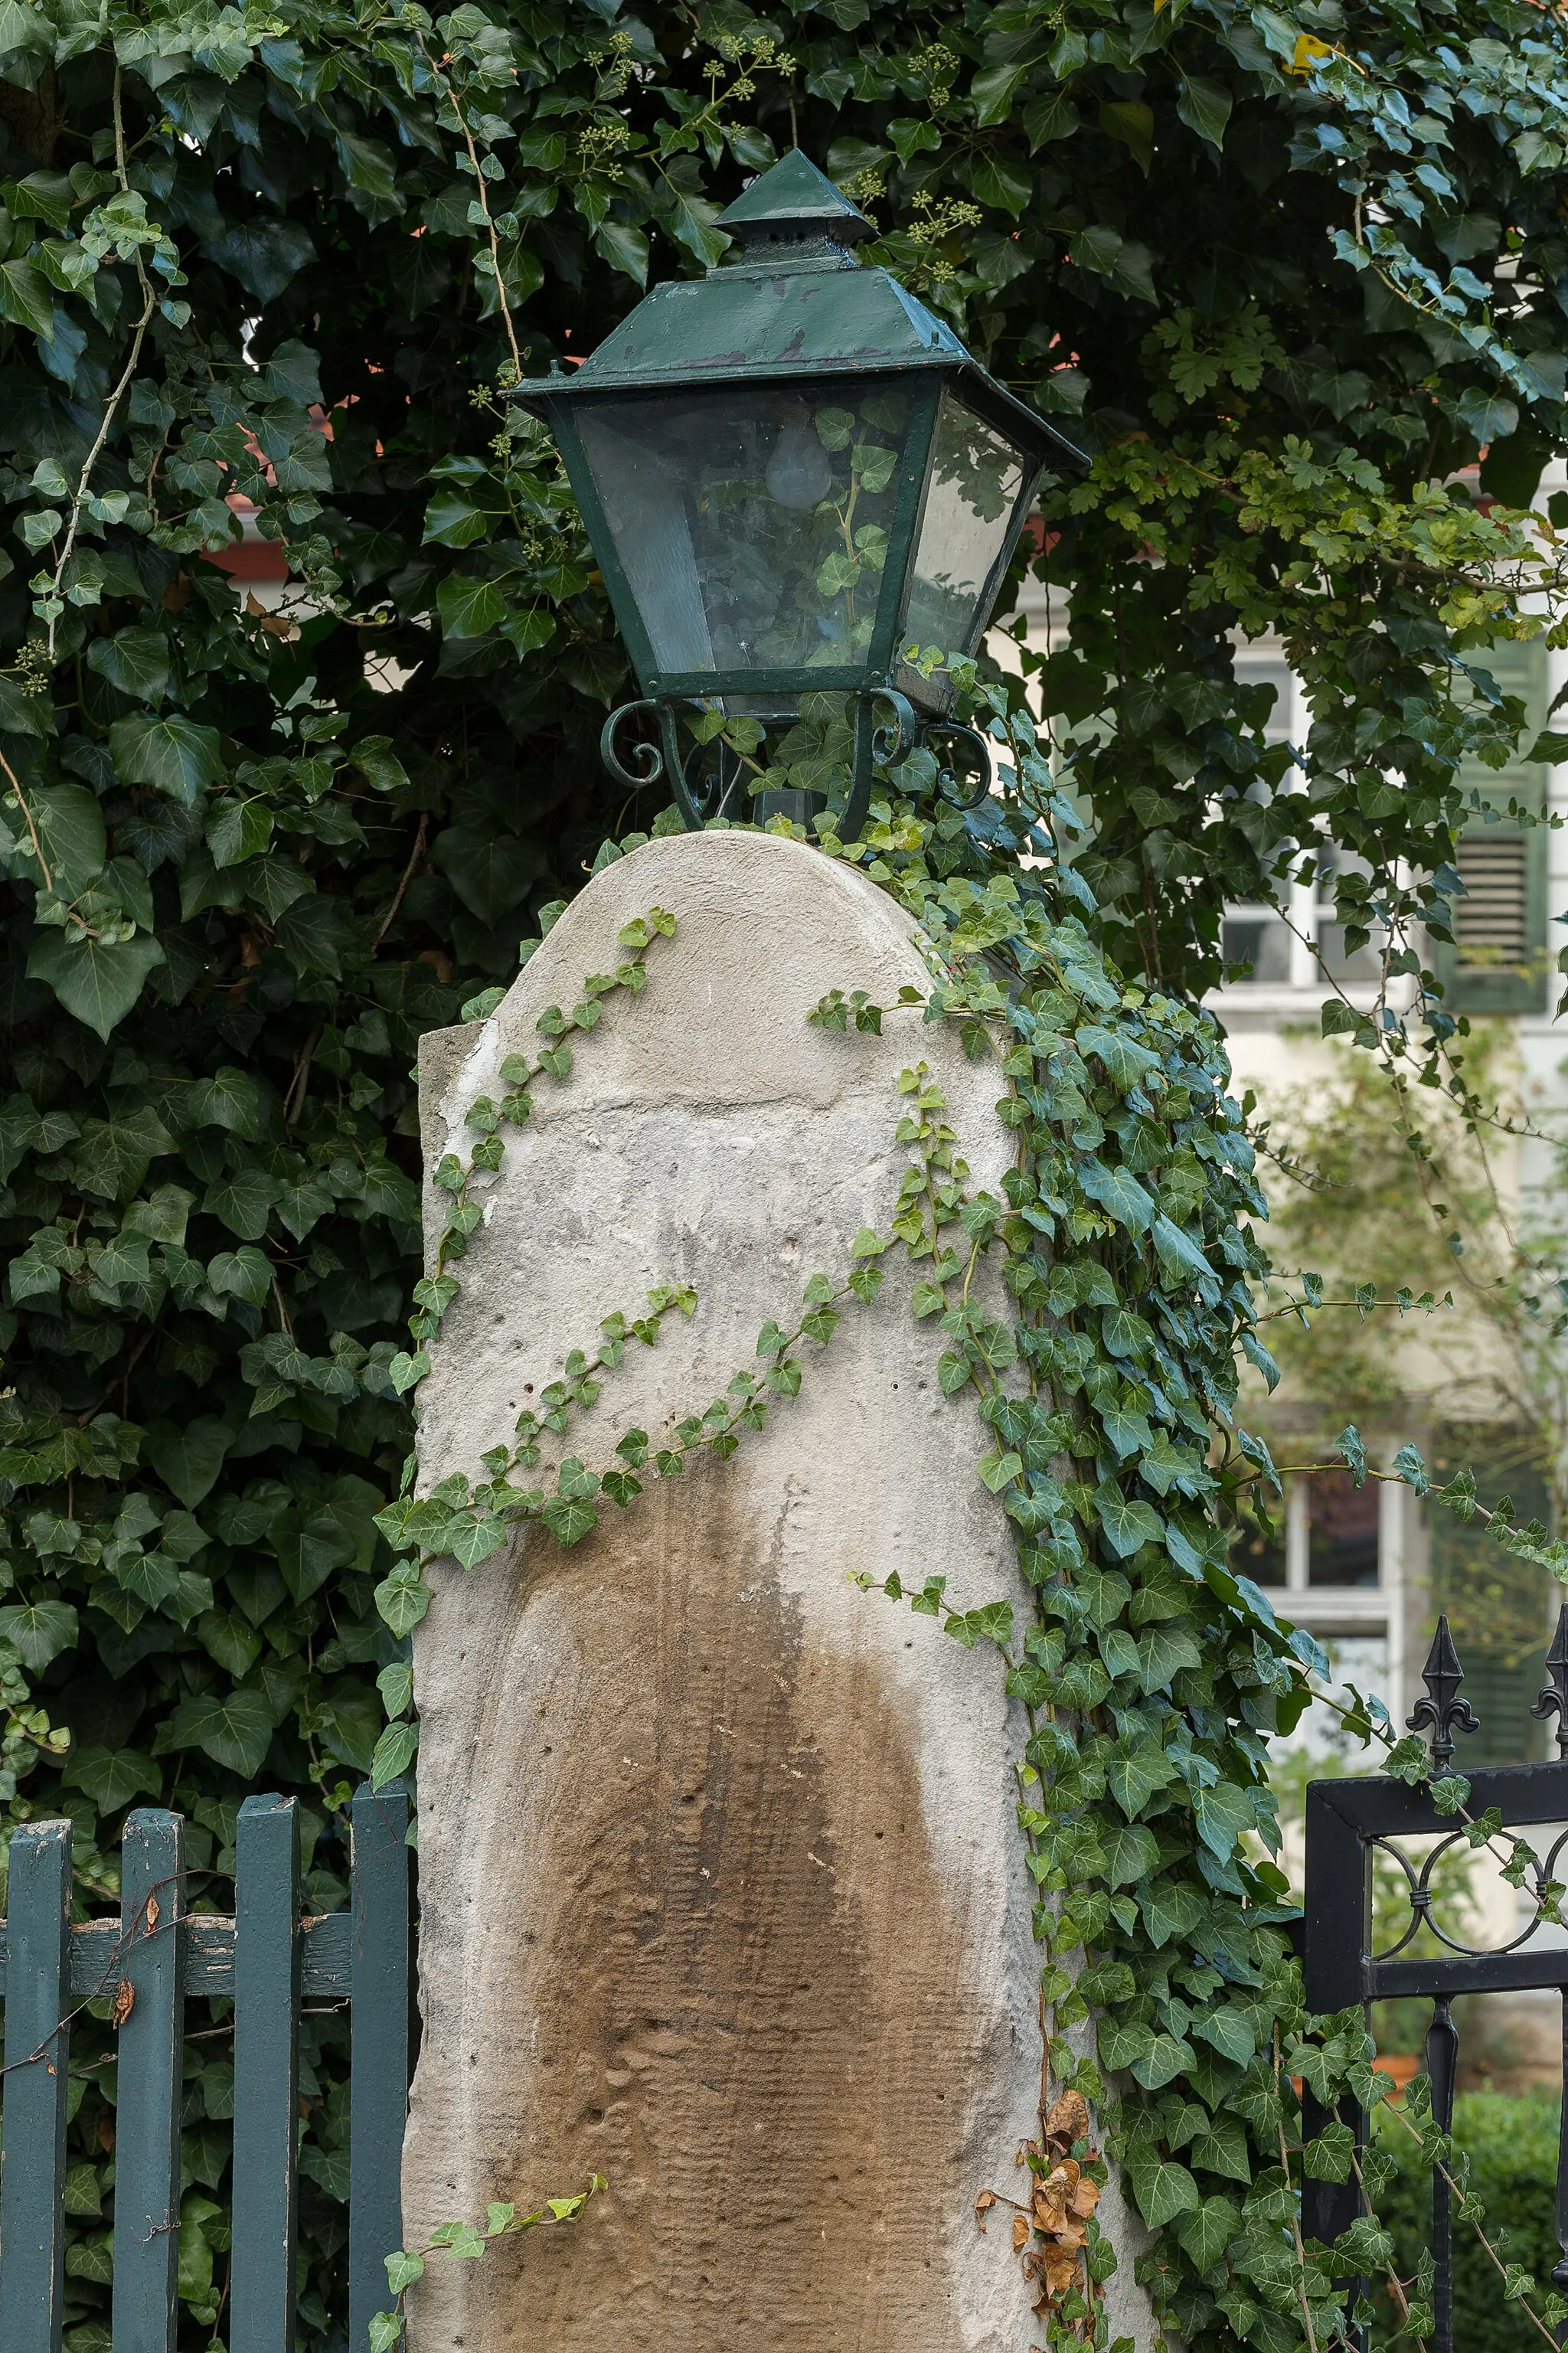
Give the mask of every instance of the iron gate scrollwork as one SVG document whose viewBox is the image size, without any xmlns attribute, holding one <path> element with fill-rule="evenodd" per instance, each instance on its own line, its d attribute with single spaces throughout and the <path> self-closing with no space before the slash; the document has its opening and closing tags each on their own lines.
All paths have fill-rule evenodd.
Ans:
<svg viewBox="0 0 1568 2353">
<path fill-rule="evenodd" d="M 1558 1761 L 1469 1772 L 1465 1816 L 1477 1820 L 1495 1808 L 1508 1830 L 1555 1829 L 1544 1855 L 1528 1866 L 1524 1892 L 1534 1899 L 1532 1915 L 1515 1936 L 1497 1947 L 1478 1947 L 1450 1931 L 1439 1915 L 1434 1881 L 1440 1857 L 1466 1839 L 1466 1819 L 1438 1810 L 1431 1788 L 1382 1777 L 1317 1781 L 1308 1788 L 1302 1951 L 1306 2003 L 1314 2013 L 1334 2013 L 1375 2000 L 1400 1997 L 1430 1998 L 1434 2009 L 1425 2044 L 1434 2122 L 1450 2132 L 1460 2042 L 1450 2008 L 1458 1995 L 1556 1989 L 1562 1997 L 1564 2074 L 1568 2082 L 1568 1945 L 1538 1936 L 1552 1915 L 1547 1890 L 1568 1847 L 1568 1612 L 1564 1605 L 1548 1656 L 1548 1683 L 1530 1713 L 1541 1720 L 1554 1715 Z M 1438 1778 L 1455 1772 L 1456 1736 L 1480 1728 L 1460 1691 L 1463 1672 L 1443 1617 L 1423 1672 L 1427 1693 L 1406 1721 L 1411 1731 L 1426 1731 L 1433 1772 Z M 1451 2191 L 1442 2168 L 1433 2168 L 1434 2353 L 1455 2353 Z M 1345 2183 L 1307 2179 L 1303 2189 L 1303 2229 L 1310 2237 L 1330 2243 L 1366 2210 L 1354 2171 Z M 1373 1860 L 1379 1852 L 1393 1858 L 1406 1883 L 1410 1915 L 1395 1940 L 1380 1950 L 1373 1946 Z M 1565 2099 L 1557 2180 L 1556 2231 L 1563 2253 L 1550 2277 L 1558 2294 L 1568 2297 L 1568 2103 Z M 1313 2137 L 1330 2120 L 1308 2091 L 1303 2097 L 1303 2139 Z M 1438 1841 L 1418 1864 L 1392 1841 L 1425 1835 Z M 1363 2148 L 1371 2123 L 1366 2110 L 1341 2110 Z M 1426 1957 L 1409 1950 L 1424 1926 L 1445 1949 Z"/>
</svg>

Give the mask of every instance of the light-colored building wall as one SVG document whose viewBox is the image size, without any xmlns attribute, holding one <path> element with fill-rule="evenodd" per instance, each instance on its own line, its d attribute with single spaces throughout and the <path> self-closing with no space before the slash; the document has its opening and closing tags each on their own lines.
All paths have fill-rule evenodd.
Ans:
<svg viewBox="0 0 1568 2353">
<path fill-rule="evenodd" d="M 1341 991 L 1361 1010 L 1372 1008 L 1377 989 L 1370 956 L 1345 960 L 1332 926 L 1331 883 L 1297 880 L 1276 907 L 1235 908 L 1226 927 L 1227 955 L 1252 959 L 1253 976 L 1215 990 L 1208 1000 L 1226 1031 L 1238 1094 L 1250 1088 L 1264 1107 L 1283 1108 L 1320 1091 L 1350 1047 L 1320 1037 L 1321 1007 Z M 1284 1507 L 1282 1556 L 1271 1560 L 1280 1610 L 1321 1637 L 1342 1676 L 1378 1692 L 1399 1724 L 1413 1706 L 1432 1629 L 1430 1510 L 1405 1486 L 1383 1485 L 1375 1507 L 1375 1572 L 1368 1577 L 1364 1534 L 1352 1582 L 1333 1582 L 1335 1546 L 1313 1540 L 1308 1481 L 1292 1483 Z M 1505 1026 L 1531 1120 L 1549 1130 L 1568 1115 L 1568 1039 L 1553 1015 L 1562 984 L 1551 967 L 1566 935 L 1554 923 L 1568 913 L 1568 829 L 1528 831 L 1494 828 L 1460 859 L 1468 881 L 1464 923 L 1472 943 L 1460 955 L 1487 961 L 1486 926 L 1494 921 L 1508 953 L 1520 923 L 1528 931 L 1530 976 L 1510 993 L 1537 1001 L 1488 1015 Z M 1403 1443 L 1429 1444 L 1435 1427 L 1476 1417 L 1487 1388 L 1479 1355 L 1472 1360 L 1475 1382 L 1455 1381 L 1450 1366 L 1425 1366 L 1406 1341 L 1413 1390 L 1407 1410 L 1383 1413 L 1374 1443 L 1386 1458 Z M 1300 744 L 1310 725 L 1305 693 L 1279 647 L 1266 640 L 1237 643 L 1237 669 L 1250 681 L 1277 686 L 1268 734 Z M 1492 1155 L 1506 1195 L 1526 1212 L 1549 1207 L 1555 1161 L 1544 1143 L 1504 1141 Z M 1510 691 L 1527 686 L 1531 720 L 1542 725 L 1555 696 L 1568 685 L 1568 655 L 1536 645 L 1510 651 Z M 1543 1734 L 1528 1720 L 1530 1662 L 1487 1694 L 1510 1718 L 1492 1736 L 1514 1757 L 1542 1753 Z M 1325 1401 L 1292 1397 L 1289 1382 L 1271 1409 L 1258 1396 L 1258 1416 L 1284 1443 L 1294 1431 L 1325 1437 Z M 1568 765 L 1476 776 L 1495 789 L 1543 790 L 1545 812 L 1568 818 Z M 1033 584 L 1019 601 L 1032 647 L 1042 651 L 1062 639 L 1065 610 Z M 1479 1012 L 1511 992 L 1504 980 L 1459 972 L 1448 983 L 1454 1001 Z M 1016 667 L 1016 649 L 1007 637 L 994 632 L 989 647 L 1005 666 Z M 1541 1651 L 1550 1629 L 1543 1594 Z M 1561 481 L 1542 482 L 1542 501 Z"/>
</svg>

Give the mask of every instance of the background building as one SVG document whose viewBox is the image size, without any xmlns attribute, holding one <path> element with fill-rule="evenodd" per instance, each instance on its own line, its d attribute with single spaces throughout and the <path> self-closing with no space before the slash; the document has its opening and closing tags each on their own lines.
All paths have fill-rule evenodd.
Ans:
<svg viewBox="0 0 1568 2353">
<path fill-rule="evenodd" d="M 1381 1695 L 1397 1722 L 1410 1712 L 1438 1609 L 1450 1612 L 1482 1729 L 1464 1745 L 1464 1759 L 1479 1766 L 1546 1754 L 1550 1734 L 1530 1717 L 1561 1592 L 1544 1574 L 1510 1561 L 1480 1532 L 1402 1486 L 1370 1482 L 1358 1493 L 1345 1472 L 1289 1479 L 1273 1533 L 1248 1536 L 1242 1546 L 1249 1574 L 1279 1594 L 1282 1611 L 1321 1637 L 1342 1676 Z M 1373 1406 L 1334 1371 L 1335 1329 L 1321 1318 L 1311 1363 L 1300 1366 L 1285 1349 L 1287 1377 L 1271 1401 L 1258 1386 L 1251 1409 L 1280 1461 L 1325 1462 L 1346 1419 L 1357 1419 L 1376 1461 L 1412 1443 L 1445 1478 L 1468 1462 L 1483 1503 L 1508 1493 L 1519 1522 L 1539 1515 L 1558 1533 L 1552 1504 L 1552 1410 L 1539 1400 L 1521 1410 L 1506 1335 L 1460 1294 L 1457 1311 L 1428 1328 L 1389 1316 L 1374 1336 L 1342 1309 L 1344 1339 L 1384 1351 L 1389 1377 Z M 1568 921 L 1568 836 L 1546 827 L 1475 818 L 1462 841 L 1456 946 L 1431 944 L 1449 1008 L 1471 1018 L 1474 1053 L 1544 1136 L 1568 1124 L 1568 1042 L 1555 1020 L 1557 921 Z M 1251 968 L 1209 998 L 1228 1036 L 1237 1094 L 1252 1091 L 1261 1112 L 1292 1133 L 1364 1057 L 1342 1039 L 1322 1039 L 1321 1008 L 1333 996 L 1370 1011 L 1378 989 L 1376 948 L 1348 952 L 1333 910 L 1333 875 L 1343 852 L 1323 840 L 1311 874 L 1300 875 L 1278 905 L 1235 905 L 1224 924 L 1227 959 Z M 1562 1187 L 1552 1144 L 1498 1133 L 1489 1138 L 1488 1159 L 1509 1230 L 1551 1226 Z M 1489 664 L 1502 688 L 1523 698 L 1533 734 L 1568 682 L 1568 656 L 1541 640 L 1499 648 Z M 1465 772 L 1493 807 L 1568 814 L 1568 769 L 1521 761 L 1504 770 Z M 1305 694 L 1277 644 L 1239 643 L 1237 667 L 1249 682 L 1277 689 L 1268 733 L 1300 743 L 1311 723 Z M 1019 602 L 1034 647 L 1059 637 L 1064 616 L 1033 583 Z M 1276 1166 L 1264 1173 L 1277 1219 L 1292 1215 L 1292 1178 Z M 1314 1747 L 1332 1734 L 1327 1712 L 1310 1711 L 1301 1736 Z M 1348 1213 L 1342 1220 L 1346 1272 L 1375 1273 L 1354 1262 L 1358 1235 Z M 1291 1258 L 1288 1232 L 1277 1241 L 1278 1263 L 1291 1271 L 1314 1261 Z M 992 646 L 1004 661 L 1016 657 L 999 635 Z M 1332 1188 L 1323 1196 L 1323 1221 L 1333 1225 Z"/>
</svg>

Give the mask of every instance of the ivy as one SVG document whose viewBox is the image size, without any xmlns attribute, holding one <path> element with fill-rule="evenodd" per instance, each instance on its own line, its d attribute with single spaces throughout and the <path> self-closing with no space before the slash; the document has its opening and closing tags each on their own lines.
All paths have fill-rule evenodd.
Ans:
<svg viewBox="0 0 1568 2353">
<path fill-rule="evenodd" d="M 1184 1302 L 1208 1413 L 1207 1324 L 1251 1278 L 1205 1222 L 1239 1164 L 1190 1148 L 1162 1163 L 1089 1028 L 1168 1057 L 1166 1016 L 1216 976 L 1222 904 L 1263 897 L 1326 837 L 1366 862 L 1338 880 L 1348 945 L 1375 935 L 1416 1006 L 1352 1033 L 1472 1101 L 1412 923 L 1446 932 L 1463 762 L 1504 763 L 1523 723 L 1485 666 L 1495 637 L 1558 624 L 1558 543 L 1522 513 L 1563 428 L 1562 25 L 1512 0 L 1267 7 L 1229 0 L 1037 0 L 931 24 L 910 5 L 647 9 L 638 18 L 487 0 L 444 15 L 317 0 L 276 11 L 0 5 L 0 1203 L 6 1283 L 0 1315 L 0 1799 L 11 1820 L 71 1810 L 84 1903 L 113 1902 L 121 1811 L 135 1798 L 179 1806 L 196 1870 L 227 1868 L 235 1802 L 251 1777 L 303 1795 L 311 1905 L 343 1900 L 343 1792 L 384 1748 L 419 1573 L 375 1525 L 396 1502 L 422 1345 L 404 1325 L 420 1261 L 412 1060 L 420 1034 L 487 1002 L 587 867 L 658 820 L 599 784 L 597 730 L 629 676 L 561 469 L 506 397 L 516 377 L 589 349 L 648 280 L 718 261 L 717 210 L 795 136 L 875 216 L 875 251 L 1094 456 L 1087 482 L 1054 495 L 1040 561 L 1065 638 L 1025 652 L 1038 723 L 1012 685 L 975 709 L 1014 771 L 995 805 L 933 814 L 934 760 L 889 792 L 861 849 L 868 871 L 909 893 L 968 980 L 951 1014 L 986 1052 L 1004 1016 L 973 965 L 1012 938 L 1032 859 L 1058 851 L 1058 951 L 1087 988 L 1103 945 L 1151 991 L 1142 1008 L 1084 996 L 1072 1042 L 1044 1061 L 1008 1032 L 1005 1117 L 1063 1136 L 1034 1207 L 1068 1235 L 1039 1308 L 944 1329 L 954 1295 L 935 1249 L 919 1272 L 944 1385 L 1055 1384 L 1106 1447 L 1058 1479 L 1108 1611 L 1121 1575 L 1143 1607 L 1141 1553 L 1268 1473 L 1239 1436 L 1205 1497 L 1200 1431 L 1140 1401 L 1175 1342 L 1143 1293 L 1098 1294 L 1125 1258 Z M 342 2052 L 310 2021 L 303 2338 L 334 2328 Z M 207 2329 L 223 2297 L 225 2094 L 217 2060 L 192 2083 L 185 2304 Z M 1016 1668 L 1132 1686 L 1125 1652 L 1167 1623 L 1110 1613 L 1091 1657 L 1063 1618 L 1011 1636 Z M 1234 634 L 1279 635 L 1312 705 L 1305 743 L 1270 741 L 1266 692 L 1237 676 Z M 68 2275 L 70 2353 L 102 2353 L 108 2256 L 85 2205 Z M 1041 1434 L 985 1423 L 977 1458 L 1024 1531 Z M 843 719 L 819 710 L 764 763 L 834 765 Z M 106 2104 L 91 2080 L 72 2126 L 72 2161 L 104 2185 Z M 825 1300 L 778 1306 L 786 1342 L 858 1303 L 853 1256 Z M 225 576 L 244 535 L 287 579 L 254 596 Z M 1051 1366 L 999 1354 L 1037 1314 L 1056 1319 Z M 983 1594 L 931 1608 L 991 1643 Z M 1267 1376 L 1273 1359 L 1237 1303 L 1236 1335 Z M 847 1001 L 845 1024 L 920 1018 Z M 1123 1827 L 1157 1832 L 1167 1784 Z M 1176 1882 L 1152 1916 L 1185 1917 Z"/>
</svg>

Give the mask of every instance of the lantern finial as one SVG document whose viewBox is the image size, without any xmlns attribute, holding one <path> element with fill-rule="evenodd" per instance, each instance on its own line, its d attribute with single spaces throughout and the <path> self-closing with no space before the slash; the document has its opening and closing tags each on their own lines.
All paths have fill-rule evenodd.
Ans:
<svg viewBox="0 0 1568 2353">
<path fill-rule="evenodd" d="M 746 259 L 765 259 L 773 247 L 831 246 L 844 249 L 877 234 L 875 227 L 798 149 L 793 149 L 751 184 L 742 195 L 718 216 L 717 226 L 737 237 Z"/>
</svg>

